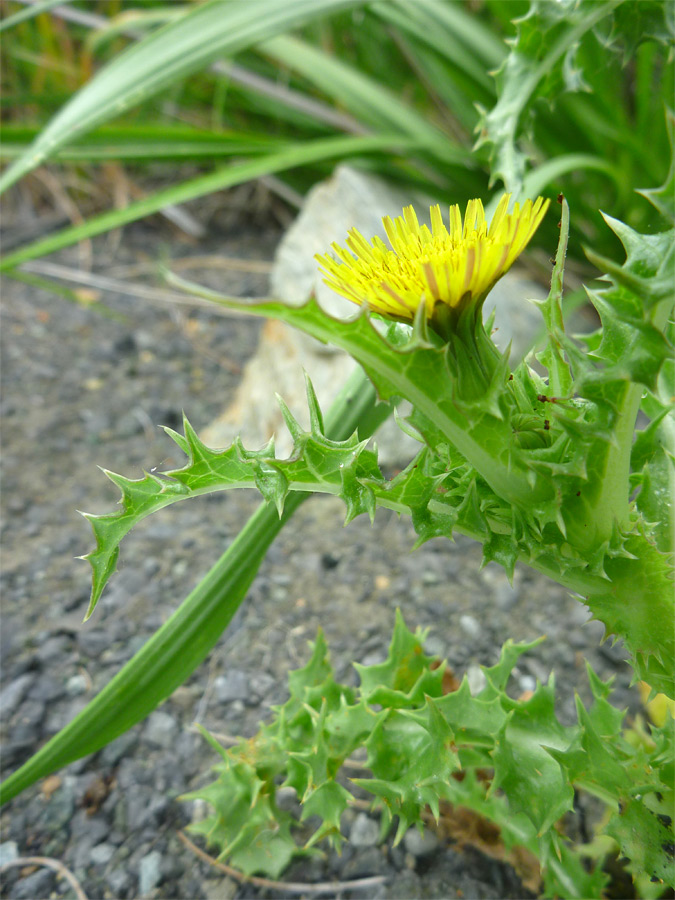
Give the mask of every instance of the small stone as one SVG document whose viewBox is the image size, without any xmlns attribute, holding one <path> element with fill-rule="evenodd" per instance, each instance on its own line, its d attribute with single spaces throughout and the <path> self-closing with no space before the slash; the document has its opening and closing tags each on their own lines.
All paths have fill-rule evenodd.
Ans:
<svg viewBox="0 0 675 900">
<path fill-rule="evenodd" d="M 111 636 L 108 630 L 100 629 L 94 629 L 78 633 L 77 638 L 77 642 L 78 648 L 82 654 L 90 658 L 97 658 L 110 646 L 111 640 Z"/>
<path fill-rule="evenodd" d="M 427 828 L 421 834 L 416 827 L 412 827 L 406 833 L 403 840 L 404 845 L 407 851 L 417 858 L 426 856 L 438 849 L 439 843 L 437 836 Z"/>
<path fill-rule="evenodd" d="M 375 875 L 387 875 L 391 870 L 386 859 L 377 847 L 368 847 L 364 849 L 356 852 L 353 857 L 346 862 L 343 868 L 342 877 L 346 880 L 353 879 Z"/>
<path fill-rule="evenodd" d="M 478 665 L 473 664 L 468 667 L 466 675 L 470 691 L 473 697 L 482 691 L 486 684 L 486 677 L 483 671 Z"/>
<path fill-rule="evenodd" d="M 45 867 L 36 871 L 19 881 L 13 889 L 13 896 L 19 900 L 34 900 L 41 897 L 49 897 L 53 888 L 55 880 L 55 871 Z"/>
<path fill-rule="evenodd" d="M 201 889 L 201 895 L 206 900 L 233 900 L 237 893 L 239 886 L 234 880 L 227 877 L 216 879 L 206 879 L 202 882 Z"/>
<path fill-rule="evenodd" d="M 178 725 L 175 719 L 169 714 L 163 711 L 155 711 L 148 717 L 144 735 L 147 742 L 164 749 L 168 749 L 173 745 L 178 729 Z"/>
<path fill-rule="evenodd" d="M 31 673 L 25 673 L 6 685 L 0 692 L 0 710 L 5 721 L 10 718 L 21 703 L 25 697 L 30 687 L 35 679 L 35 675 Z"/>
<path fill-rule="evenodd" d="M 28 696 L 30 699 L 40 701 L 48 704 L 62 697 L 64 693 L 64 688 L 60 681 L 49 676 L 44 676 L 37 680 L 30 689 Z"/>
<path fill-rule="evenodd" d="M 117 738 L 101 750 L 100 759 L 103 766 L 108 767 L 112 767 L 118 764 L 123 757 L 129 754 L 136 743 L 137 737 L 134 732 L 128 731 Z"/>
<path fill-rule="evenodd" d="M 106 881 L 114 897 L 123 897 L 127 892 L 131 884 L 131 876 L 125 869 L 115 869 L 106 876 Z"/>
<path fill-rule="evenodd" d="M 215 679 L 214 685 L 216 696 L 221 703 L 229 703 L 236 700 L 245 700 L 249 697 L 250 691 L 249 679 L 246 673 L 239 670 L 233 669 L 226 674 Z"/>
<path fill-rule="evenodd" d="M 447 651 L 447 646 L 446 642 L 436 635 L 430 635 L 426 640 L 424 644 L 424 650 L 427 655 L 443 658 Z"/>
<path fill-rule="evenodd" d="M 352 845 L 357 848 L 374 846 L 378 843 L 380 830 L 378 824 L 364 813 L 359 813 L 356 818 L 350 830 L 349 839 Z"/>
<path fill-rule="evenodd" d="M 107 843 L 100 843 L 92 848 L 90 852 L 90 860 L 93 865 L 104 865 L 108 863 L 115 853 L 115 847 Z"/>
<path fill-rule="evenodd" d="M 186 685 L 181 685 L 173 692 L 170 698 L 172 704 L 185 712 L 194 708 L 196 699 L 196 693 L 194 688 Z"/>
<path fill-rule="evenodd" d="M 62 659 L 72 648 L 72 639 L 68 636 L 61 634 L 48 637 L 36 651 L 36 657 L 43 663 L 47 663 L 58 659 Z"/>
<path fill-rule="evenodd" d="M 523 674 L 518 677 L 518 684 L 521 692 L 526 693 L 534 692 L 536 688 L 536 678 L 531 675 Z"/>
<path fill-rule="evenodd" d="M 140 859 L 139 874 L 139 892 L 141 896 L 147 895 L 159 883 L 161 876 L 160 865 L 161 867 L 161 854 L 157 851 L 153 851 Z"/>
<path fill-rule="evenodd" d="M 460 626 L 465 633 L 470 637 L 474 639 L 478 638 L 481 633 L 481 627 L 479 622 L 472 616 L 464 614 L 460 616 L 459 621 Z"/>
<path fill-rule="evenodd" d="M 69 823 L 73 816 L 75 805 L 75 801 L 74 792 L 71 783 L 72 779 L 66 778 L 63 783 L 52 795 L 46 807 L 44 815 L 44 823 L 47 830 L 53 833 L 59 831 Z"/>
<path fill-rule="evenodd" d="M 0 846 L 0 867 L 14 861 L 18 856 L 18 847 L 16 841 L 4 841 Z"/>
<path fill-rule="evenodd" d="M 426 585 L 434 585 L 439 583 L 441 579 L 438 573 L 430 570 L 428 570 L 423 573 L 422 578 L 422 583 Z"/>
<path fill-rule="evenodd" d="M 84 809 L 80 809 L 74 816 L 71 822 L 71 839 L 78 842 L 86 838 L 92 845 L 97 844 L 107 838 L 111 827 L 102 815 L 89 815 Z"/>
<path fill-rule="evenodd" d="M 253 674 L 250 680 L 250 686 L 251 692 L 259 697 L 263 697 L 266 696 L 276 683 L 276 679 L 267 673 L 263 672 L 258 672 Z"/>
<path fill-rule="evenodd" d="M 76 674 L 69 678 L 66 684 L 66 693 L 72 697 L 78 696 L 86 692 L 89 685 L 88 679 L 82 674 Z"/>
</svg>

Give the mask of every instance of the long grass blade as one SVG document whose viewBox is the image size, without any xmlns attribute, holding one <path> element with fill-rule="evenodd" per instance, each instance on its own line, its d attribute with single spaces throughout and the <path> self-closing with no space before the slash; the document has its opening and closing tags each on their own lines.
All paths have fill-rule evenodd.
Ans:
<svg viewBox="0 0 675 900">
<path fill-rule="evenodd" d="M 0 178 L 0 193 L 28 172 L 45 161 L 61 147 L 100 124 L 147 100 L 168 85 L 205 67 L 218 58 L 236 53 L 266 39 L 314 20 L 362 4 L 365 0 L 269 0 L 246 3 L 230 0 L 209 0 L 193 7 L 181 18 L 155 31 L 117 56 L 71 99 L 40 134 L 30 149 L 12 164 Z"/>
<path fill-rule="evenodd" d="M 74 144 L 63 147 L 54 154 L 55 161 L 82 162 L 173 159 L 214 159 L 232 156 L 250 156 L 282 149 L 289 142 L 279 137 L 231 131 L 206 131 L 168 124 L 161 125 L 102 126 Z M 2 143 L 0 147 L 0 159 L 15 159 L 26 151 L 39 132 L 38 128 L 8 124 L 3 126 Z"/>
<path fill-rule="evenodd" d="M 361 137 L 351 136 L 322 139 L 310 143 L 294 144 L 277 153 L 222 168 L 155 193 L 122 209 L 104 213 L 76 226 L 67 228 L 32 243 L 6 256 L 0 262 L 0 271 L 12 268 L 28 260 L 34 259 L 142 218 L 173 204 L 177 204 L 280 171 L 327 160 L 409 146 L 413 146 L 413 142 L 404 137 L 378 135 Z"/>
<path fill-rule="evenodd" d="M 456 3 L 445 4 L 426 0 L 417 0 L 413 3 L 391 2 L 374 5 L 373 12 L 384 20 L 402 31 L 406 31 L 438 52 L 469 78 L 471 83 L 491 95 L 495 94 L 494 82 L 489 75 L 489 70 L 498 66 L 506 54 L 506 47 L 474 16 L 470 16 Z"/>
<path fill-rule="evenodd" d="M 370 127 L 378 127 L 389 132 L 399 131 L 415 139 L 416 143 L 432 152 L 435 157 L 447 163 L 466 165 L 471 161 L 470 152 L 459 146 L 378 82 L 342 61 L 295 37 L 280 35 L 259 45 L 260 52 L 300 74 L 336 100 Z"/>
<path fill-rule="evenodd" d="M 0 33 L 9 29 L 20 23 L 43 13 L 47 12 L 57 5 L 62 5 L 73 0 L 38 0 L 27 7 L 18 11 L 4 20 L 0 21 Z"/>
</svg>

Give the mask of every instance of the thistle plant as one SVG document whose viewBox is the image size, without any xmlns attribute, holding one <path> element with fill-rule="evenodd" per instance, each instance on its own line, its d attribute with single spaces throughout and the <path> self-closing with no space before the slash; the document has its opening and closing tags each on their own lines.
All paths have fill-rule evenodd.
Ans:
<svg viewBox="0 0 675 900">
<path fill-rule="evenodd" d="M 313 299 L 294 309 L 272 300 L 244 302 L 171 277 L 174 284 L 227 308 L 281 320 L 347 351 L 361 366 L 325 416 L 308 381 L 309 430 L 279 401 L 295 446 L 288 459 L 277 458 L 273 441 L 261 449 L 205 447 L 186 418 L 182 434 L 166 431 L 188 458 L 183 467 L 134 479 L 107 472 L 122 493 L 120 510 L 89 517 L 97 544 L 87 556 L 93 572 L 89 617 L 115 571 L 123 537 L 143 518 L 181 499 L 241 487 L 257 488 L 264 501 L 217 563 L 170 618 L 92 702 L 1 786 L 4 803 L 41 777 L 106 745 L 152 711 L 201 664 L 233 617 L 273 539 L 309 493 L 332 493 L 344 499 L 347 521 L 383 506 L 410 517 L 419 541 L 461 533 L 482 543 L 484 562 L 495 561 L 511 576 L 518 561 L 572 590 L 625 648 L 654 722 L 627 727 L 622 713 L 609 704 L 610 686 L 588 670 L 593 702 L 588 710 L 578 701 L 576 725 L 562 726 L 554 715 L 554 681 L 515 701 L 506 690 L 511 669 L 530 646 L 505 643 L 499 664 L 484 670 L 484 689 L 445 691 L 442 668 L 423 654 L 423 634 L 412 634 L 398 617 L 387 663 L 358 669 L 358 690 L 335 682 L 321 634 L 307 666 L 289 677 L 290 698 L 254 738 L 226 752 L 210 739 L 222 758 L 216 783 L 198 792 L 214 809 L 197 829 L 242 871 L 278 875 L 295 855 L 316 852 L 323 838 L 340 845 L 340 818 L 353 793 L 344 777 L 352 753 L 365 749 L 370 777 L 358 781 L 396 833 L 460 804 L 496 822 L 506 848 L 525 848 L 538 858 L 544 895 L 600 897 L 606 882 L 601 863 L 607 851 L 626 856 L 640 897 L 656 897 L 673 885 L 673 719 L 675 652 L 672 552 L 675 544 L 673 391 L 675 167 L 660 189 L 643 191 L 655 213 L 630 187 L 660 180 L 673 118 L 660 116 L 672 83 L 673 22 L 668 3 L 624 0 L 531 3 L 507 51 L 501 39 L 513 5 L 491 1 L 480 18 L 453 2 L 368 4 L 367 0 L 265 0 L 265 7 L 209 1 L 147 14 L 150 32 L 111 61 L 41 130 L 19 124 L 4 142 L 15 161 L 0 177 L 0 191 L 55 154 L 71 160 L 228 157 L 236 161 L 19 248 L 0 262 L 12 274 L 24 262 L 165 208 L 264 175 L 365 155 L 382 173 L 454 200 L 485 192 L 498 179 L 518 198 L 532 197 L 562 182 L 576 213 L 572 255 L 581 257 L 580 233 L 608 254 L 623 244 L 625 262 L 585 251 L 604 278 L 586 292 L 601 321 L 596 333 L 573 339 L 563 318 L 563 275 L 570 223 L 567 204 L 560 198 L 560 235 L 548 298 L 539 305 L 547 337 L 533 359 L 513 360 L 494 345 L 482 308 L 489 291 L 533 238 L 547 246 L 555 224 L 548 200 L 493 198 L 491 219 L 477 198 L 444 216 L 436 206 L 422 226 L 412 208 L 384 224 L 389 244 L 351 232 L 345 244 L 318 258 L 328 284 L 359 306 L 352 320 L 333 319 Z M 225 55 L 246 51 L 276 87 L 279 64 L 292 74 L 295 90 L 276 96 L 270 108 L 282 131 L 196 133 L 163 118 L 150 133 L 145 122 L 111 132 L 91 130 Z M 412 409 L 398 424 L 419 442 L 419 451 L 400 474 L 385 478 L 369 439 L 403 399 Z M 356 8 L 363 12 L 363 28 L 332 24 L 334 44 L 348 32 L 372 72 L 282 32 Z M 559 821 L 581 789 L 607 806 L 593 842 L 578 848 L 563 836 Z M 319 828 L 304 834 L 276 801 L 281 780 L 303 801 L 303 819 L 319 815 Z M 421 109 L 403 103 L 409 80 L 432 87 Z M 11 28 L 46 6 L 37 4 L 4 23 Z M 599 231 L 599 202 L 634 225 L 607 216 Z M 397 45 L 384 52 L 382 19 Z M 378 83 L 378 66 L 398 79 L 399 83 Z M 214 106 L 204 121 L 221 120 Z"/>
<path fill-rule="evenodd" d="M 345 349 L 362 367 L 325 418 L 308 380 L 309 431 L 278 398 L 294 447 L 287 460 L 276 457 L 273 443 L 249 450 L 238 440 L 222 451 L 206 447 L 186 418 L 182 434 L 165 429 L 189 459 L 180 468 L 135 479 L 106 472 L 122 493 L 119 511 L 89 516 L 97 544 L 87 557 L 94 573 L 89 616 L 116 567 L 122 538 L 143 518 L 175 502 L 215 491 L 256 487 L 266 502 L 214 569 L 152 640 L 76 719 L 3 784 L 6 800 L 42 775 L 106 744 L 161 702 L 206 655 L 242 600 L 269 543 L 303 497 L 314 492 L 341 496 L 348 521 L 382 506 L 410 516 L 419 541 L 461 533 L 482 542 L 484 562 L 496 561 L 512 576 L 516 561 L 542 572 L 577 594 L 612 637 L 624 641 L 636 679 L 674 698 L 672 443 L 674 230 L 644 236 L 607 215 L 606 220 L 627 251 L 624 265 L 587 253 L 604 275 L 605 286 L 587 290 L 602 327 L 579 342 L 566 334 L 562 311 L 563 274 L 570 212 L 560 196 L 560 234 L 549 295 L 540 305 L 547 339 L 537 354 L 538 371 L 527 358 L 515 365 L 494 344 L 481 312 L 487 293 L 527 244 L 549 209 L 545 199 L 513 205 L 503 196 L 489 225 L 480 200 L 450 210 L 448 229 L 438 208 L 431 208 L 429 229 L 409 207 L 401 218 L 384 222 L 391 246 L 350 233 L 348 247 L 318 258 L 328 282 L 360 307 L 353 319 L 332 318 L 313 298 L 299 308 L 273 301 L 245 302 L 170 277 L 174 284 L 225 307 L 284 320 L 321 340 Z M 500 664 L 485 671 L 486 687 L 473 697 L 466 683 L 448 695 L 416 638 L 398 621 L 387 664 L 358 670 L 362 683 L 358 693 L 334 683 L 320 637 L 309 667 L 291 677 L 291 700 L 252 742 L 225 752 L 217 783 L 200 792 L 216 809 L 200 829 L 245 871 L 278 874 L 295 854 L 309 852 L 324 836 L 339 842 L 339 821 L 351 795 L 336 777 L 350 754 L 364 746 L 372 777 L 358 783 L 377 798 L 385 825 L 397 818 L 397 838 L 428 809 L 438 818 L 441 801 L 468 807 L 497 822 L 507 847 L 524 846 L 538 857 L 546 895 L 599 897 L 605 881 L 601 868 L 580 861 L 601 857 L 610 844 L 628 858 L 642 896 L 657 896 L 665 884 L 674 886 L 672 825 L 673 723 L 623 732 L 623 714 L 608 704 L 609 687 L 588 671 L 595 703 L 587 710 L 578 703 L 578 725 L 564 728 L 554 715 L 552 681 L 526 700 L 512 701 L 504 688 L 523 646 L 505 645 Z M 419 441 L 420 450 L 400 474 L 386 478 L 367 439 L 402 398 L 413 410 L 399 425 Z M 557 830 L 578 789 L 588 790 L 608 804 L 603 840 L 573 849 Z M 320 815 L 321 827 L 302 844 L 295 842 L 291 821 L 275 802 L 276 779 L 283 776 L 304 804 L 304 816 Z M 671 183 L 648 194 L 659 212 L 674 220 Z M 648 424 L 635 431 L 640 409 Z"/>
<path fill-rule="evenodd" d="M 283 403 L 281 407 L 295 445 L 289 460 L 276 460 L 269 450 L 208 452 L 188 427 L 184 438 L 172 434 L 191 458 L 186 468 L 169 473 L 182 492 L 226 485 L 224 474 L 249 466 L 249 481 L 281 509 L 290 491 L 337 492 L 345 501 L 348 519 L 381 505 L 410 514 L 420 541 L 461 531 L 483 542 L 484 561 L 496 560 L 511 574 L 518 559 L 579 593 L 608 634 L 624 640 L 637 678 L 673 698 L 672 443 L 668 385 L 672 383 L 673 231 L 646 237 L 606 217 L 628 253 L 623 267 L 595 258 L 608 272 L 609 287 L 588 292 L 603 326 L 581 346 L 565 334 L 561 300 L 569 211 L 561 196 L 561 234 L 549 296 L 542 306 L 548 341 L 537 357 L 548 377 L 538 374 L 526 360 L 511 370 L 508 350 L 500 354 L 483 324 L 482 307 L 487 293 L 529 241 L 549 207 L 542 198 L 507 212 L 511 197 L 504 195 L 488 228 L 481 201 L 470 201 L 463 221 L 458 207 L 451 207 L 449 231 L 437 206 L 430 210 L 431 228 L 420 224 L 412 208 L 383 224 L 391 246 L 351 231 L 346 249 L 333 244 L 334 256 L 318 256 L 327 283 L 362 308 L 350 322 L 331 319 L 313 300 L 299 310 L 262 302 L 252 312 L 284 318 L 311 334 L 344 347 L 360 362 L 383 400 L 409 399 L 414 409 L 402 427 L 420 440 L 421 451 L 404 471 L 387 482 L 365 440 L 329 441 L 309 382 L 310 431 L 305 433 Z M 673 827 L 673 719 L 667 714 L 651 729 L 623 730 L 623 713 L 609 705 L 610 686 L 588 670 L 594 702 L 588 710 L 577 700 L 578 725 L 564 728 L 554 714 L 554 679 L 523 700 L 513 701 L 504 690 L 514 663 L 531 645 L 505 644 L 499 665 L 485 670 L 486 686 L 473 697 L 465 680 L 457 691 L 443 692 L 443 671 L 423 654 L 422 635 L 413 636 L 398 618 L 388 660 L 380 666 L 358 667 L 359 691 L 335 684 L 320 634 L 309 665 L 289 678 L 291 698 L 255 737 L 228 751 L 209 738 L 222 757 L 217 781 L 189 796 L 208 800 L 215 811 L 193 827 L 244 871 L 278 875 L 295 855 L 310 853 L 323 837 L 340 846 L 340 818 L 353 796 L 338 777 L 352 752 L 365 747 L 370 777 L 350 781 L 373 795 L 385 829 L 397 819 L 396 841 L 429 810 L 438 821 L 442 802 L 467 807 L 495 821 L 507 849 L 523 846 L 539 859 L 545 896 L 600 897 L 607 882 L 601 859 L 611 849 L 628 858 L 639 896 L 659 896 L 664 885 L 675 886 Z M 591 846 L 573 846 L 556 828 L 581 789 L 605 802 L 608 812 Z M 279 780 L 296 791 L 306 817 L 319 815 L 317 831 L 297 842 L 292 818 L 275 800 Z M 147 479 L 121 484 L 125 511 L 151 487 Z M 114 518 L 93 521 L 100 553 Z M 641 405 L 651 421 L 634 439 L 636 416 Z M 223 305 L 241 307 L 234 300 L 198 291 Z"/>
</svg>

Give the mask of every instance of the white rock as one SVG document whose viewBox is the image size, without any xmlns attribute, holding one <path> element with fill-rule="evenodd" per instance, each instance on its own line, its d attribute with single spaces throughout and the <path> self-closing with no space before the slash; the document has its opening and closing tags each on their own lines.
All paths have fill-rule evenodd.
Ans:
<svg viewBox="0 0 675 900">
<path fill-rule="evenodd" d="M 472 616 L 465 614 L 460 616 L 459 621 L 460 626 L 465 633 L 470 637 L 475 639 L 480 635 L 481 631 L 480 623 Z"/>
<path fill-rule="evenodd" d="M 409 829 L 404 836 L 403 841 L 406 850 L 414 856 L 419 857 L 427 855 L 436 850 L 439 845 L 439 841 L 436 835 L 427 828 L 421 834 L 415 825 Z"/>
<path fill-rule="evenodd" d="M 359 813 L 356 817 L 351 827 L 349 834 L 350 843 L 354 846 L 359 848 L 373 846 L 377 844 L 379 839 L 380 829 L 377 823 L 364 813 Z"/>
<path fill-rule="evenodd" d="M 160 866 L 161 862 L 161 854 L 157 851 L 152 851 L 140 860 L 139 873 L 139 892 L 141 896 L 146 896 L 159 883 L 161 876 Z"/>
<path fill-rule="evenodd" d="M 16 841 L 7 841 L 0 844 L 0 866 L 2 866 L 12 862 L 18 858 L 18 847 Z"/>
<path fill-rule="evenodd" d="M 466 674 L 467 680 L 471 694 L 474 696 L 481 692 L 486 685 L 486 677 L 483 671 L 478 665 L 473 664 L 468 667 Z"/>
</svg>

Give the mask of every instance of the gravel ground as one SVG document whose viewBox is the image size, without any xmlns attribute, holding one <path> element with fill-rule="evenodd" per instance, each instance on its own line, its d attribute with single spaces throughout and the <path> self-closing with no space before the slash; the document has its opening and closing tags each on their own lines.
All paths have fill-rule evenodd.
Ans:
<svg viewBox="0 0 675 900">
<path fill-rule="evenodd" d="M 123 545 L 121 566 L 89 623 L 82 625 L 89 590 L 87 565 L 72 558 L 91 547 L 89 527 L 74 511 L 108 512 L 118 493 L 97 469 L 97 464 L 136 477 L 145 469 L 175 463 L 173 445 L 156 425 L 179 426 L 182 407 L 198 429 L 215 417 L 233 395 L 242 367 L 257 345 L 258 322 L 187 307 L 163 307 L 109 292 L 102 299 L 117 315 L 112 317 L 9 279 L 5 281 L 2 314 L 3 435 L 2 704 L 3 767 L 8 774 L 72 718 L 165 620 L 232 539 L 259 502 L 252 492 L 234 492 L 179 505 L 145 521 Z M 238 616 L 202 667 L 154 714 L 105 749 L 24 792 L 3 810 L 0 864 L 26 855 L 56 858 L 75 874 L 89 898 L 230 898 L 280 895 L 278 890 L 241 885 L 195 857 L 176 835 L 191 819 L 192 809 L 176 796 L 206 781 L 213 754 L 191 728 L 195 720 L 228 735 L 251 735 L 272 704 L 285 701 L 287 671 L 305 662 L 318 625 L 325 629 L 339 679 L 349 677 L 350 660 L 372 663 L 384 659 L 398 606 L 410 627 L 432 626 L 428 649 L 447 657 L 458 676 L 474 663 L 493 665 L 504 639 L 529 640 L 546 633 L 549 639 L 521 661 L 516 686 L 525 691 L 556 668 L 562 720 L 573 718 L 573 688 L 586 695 L 585 658 L 604 676 L 617 674 L 617 703 L 635 703 L 620 649 L 597 645 L 602 631 L 585 623 L 586 610 L 562 590 L 524 568 L 517 571 L 513 588 L 497 566 L 479 570 L 480 549 L 468 541 L 432 541 L 413 554 L 411 525 L 384 510 L 377 514 L 375 531 L 365 519 L 342 529 L 342 504 L 333 498 L 310 499 L 272 548 Z M 385 875 L 383 886 L 340 896 L 397 897 L 527 897 L 514 871 L 471 848 L 460 850 L 428 834 L 421 840 L 410 834 L 399 848 L 377 844 L 374 818 L 361 811 L 344 817 L 352 842 L 341 855 L 294 864 L 284 877 L 305 883 Z M 120 267 L 159 257 L 168 232 L 139 226 L 127 229 L 113 255 L 106 238 L 94 243 L 95 272 L 119 275 Z M 198 247 L 175 243 L 172 256 L 195 253 L 270 260 L 280 233 L 247 229 L 212 237 Z M 12 866 L 3 875 L 2 896 L 12 898 L 74 897 L 73 889 L 49 869 Z M 238 271 L 211 280 L 231 293 L 262 294 L 266 276 Z M 54 261 L 77 267 L 77 252 L 67 251 Z"/>
</svg>

